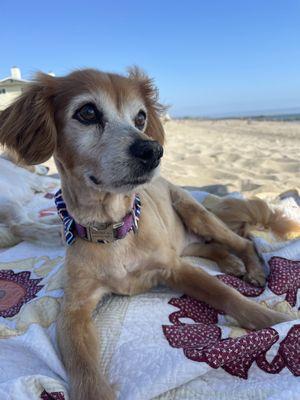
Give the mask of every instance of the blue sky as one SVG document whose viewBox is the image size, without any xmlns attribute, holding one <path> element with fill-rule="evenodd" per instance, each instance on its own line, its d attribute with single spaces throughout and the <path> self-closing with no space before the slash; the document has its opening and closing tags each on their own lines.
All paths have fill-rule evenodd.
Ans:
<svg viewBox="0 0 300 400">
<path fill-rule="evenodd" d="M 87 66 L 117 72 L 124 72 L 127 66 L 136 64 L 144 68 L 156 81 L 160 89 L 162 101 L 171 105 L 171 114 L 179 116 L 188 115 L 221 115 L 229 113 L 246 113 L 255 111 L 276 110 L 300 107 L 300 0 L 256 0 L 156 1 L 105 1 L 88 0 L 16 1 L 2 0 L 0 8 L 1 17 L 0 78 L 7 76 L 11 66 L 16 65 L 20 67 L 25 78 L 29 78 L 36 70 L 53 71 L 60 76 L 75 68 Z"/>
</svg>

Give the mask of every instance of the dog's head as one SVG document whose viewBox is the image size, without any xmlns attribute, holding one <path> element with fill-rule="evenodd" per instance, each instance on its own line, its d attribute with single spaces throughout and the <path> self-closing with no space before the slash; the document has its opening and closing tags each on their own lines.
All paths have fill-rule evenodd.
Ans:
<svg viewBox="0 0 300 400">
<path fill-rule="evenodd" d="M 96 190 L 118 192 L 124 192 L 150 181 L 155 174 L 163 152 L 164 131 L 159 118 L 161 106 L 158 102 L 156 89 L 149 78 L 136 68 L 133 68 L 127 77 L 89 69 L 76 71 L 65 77 L 56 77 L 40 74 L 16 102 L 0 114 L 0 142 L 18 153 L 21 159 L 28 164 L 37 164 L 45 161 L 54 154 L 60 172 L 77 179 L 82 184 Z"/>
</svg>

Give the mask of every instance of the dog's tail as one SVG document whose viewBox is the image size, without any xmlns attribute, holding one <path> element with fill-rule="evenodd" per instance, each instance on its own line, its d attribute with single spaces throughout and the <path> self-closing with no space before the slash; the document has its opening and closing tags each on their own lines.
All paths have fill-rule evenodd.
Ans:
<svg viewBox="0 0 300 400">
<path fill-rule="evenodd" d="M 264 200 L 258 198 L 254 198 L 247 200 L 228 198 L 214 203 L 212 206 L 204 204 L 211 211 L 234 230 L 241 235 L 246 237 L 252 229 L 270 229 L 282 239 L 289 239 L 294 238 L 300 235 L 300 222 L 293 220 L 284 214 L 284 211 L 277 208 L 273 208 L 267 204 Z"/>
</svg>

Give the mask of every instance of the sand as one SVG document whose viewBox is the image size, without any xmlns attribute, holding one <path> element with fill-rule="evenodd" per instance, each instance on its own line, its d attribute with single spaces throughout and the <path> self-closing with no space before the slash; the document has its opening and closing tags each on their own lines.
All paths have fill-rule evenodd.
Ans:
<svg viewBox="0 0 300 400">
<path fill-rule="evenodd" d="M 299 159 L 300 147 L 300 122 L 263 121 L 245 120 L 172 120 L 165 123 L 165 127 L 167 138 L 161 171 L 162 175 L 178 185 L 204 187 L 214 193 L 223 195 L 228 192 L 239 191 L 248 196 L 257 195 L 266 198 L 290 189 L 300 189 L 300 163 Z M 48 163 L 51 173 L 57 172 L 51 159 Z"/>
<path fill-rule="evenodd" d="M 233 191 L 239 191 L 248 196 L 255 195 L 262 197 L 300 187 L 300 163 L 299 159 L 300 145 L 300 122 L 295 122 L 240 120 L 220 120 L 216 121 L 208 120 L 174 120 L 166 123 L 167 143 L 162 168 L 162 174 L 176 184 L 192 186 L 210 186 L 213 192 L 219 191 L 220 194 Z M 222 185 L 215 187 L 210 185 Z"/>
</svg>

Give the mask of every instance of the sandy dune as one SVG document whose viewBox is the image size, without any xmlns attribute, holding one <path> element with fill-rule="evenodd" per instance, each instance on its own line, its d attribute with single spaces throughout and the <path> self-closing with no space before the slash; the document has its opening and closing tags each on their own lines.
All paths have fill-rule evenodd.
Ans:
<svg viewBox="0 0 300 400">
<path fill-rule="evenodd" d="M 215 193 L 223 194 L 230 191 L 240 191 L 247 195 L 259 195 L 263 197 L 273 196 L 289 189 L 300 188 L 300 122 L 295 122 L 239 120 L 221 120 L 217 121 L 209 120 L 172 120 L 165 124 L 167 139 L 161 174 L 176 184 L 188 186 L 210 186 L 209 190 Z M 57 172 L 51 159 L 48 164 L 51 168 L 50 173 Z"/>
</svg>

